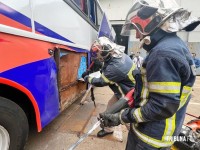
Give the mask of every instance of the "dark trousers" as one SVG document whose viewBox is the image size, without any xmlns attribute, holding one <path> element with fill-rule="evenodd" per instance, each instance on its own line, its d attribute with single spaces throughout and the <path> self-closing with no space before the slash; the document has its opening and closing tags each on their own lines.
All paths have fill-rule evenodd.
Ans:
<svg viewBox="0 0 200 150">
<path fill-rule="evenodd" d="M 126 150 L 170 150 L 170 147 L 164 148 L 154 148 L 145 143 L 139 139 L 137 137 L 134 133 L 133 131 L 129 131 L 127 142 L 126 146 Z"/>
</svg>

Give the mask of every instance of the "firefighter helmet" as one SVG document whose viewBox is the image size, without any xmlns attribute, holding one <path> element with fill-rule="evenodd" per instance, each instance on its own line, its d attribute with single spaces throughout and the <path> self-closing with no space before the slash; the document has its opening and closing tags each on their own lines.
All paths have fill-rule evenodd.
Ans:
<svg viewBox="0 0 200 150">
<path fill-rule="evenodd" d="M 116 44 L 112 42 L 109 38 L 105 37 L 101 37 L 99 38 L 92 44 L 91 49 L 92 54 L 93 58 L 94 56 L 98 58 L 99 60 L 104 61 L 115 48 L 116 46 Z"/>
<path fill-rule="evenodd" d="M 130 30 L 135 29 L 139 31 L 142 35 L 146 36 L 148 35 L 158 27 L 159 27 L 175 13 L 179 10 L 181 9 L 175 1 L 176 0 L 136 0 L 132 7 L 127 14 L 125 23 L 123 26 L 121 33 L 121 35 L 127 36 L 130 35 Z"/>
</svg>

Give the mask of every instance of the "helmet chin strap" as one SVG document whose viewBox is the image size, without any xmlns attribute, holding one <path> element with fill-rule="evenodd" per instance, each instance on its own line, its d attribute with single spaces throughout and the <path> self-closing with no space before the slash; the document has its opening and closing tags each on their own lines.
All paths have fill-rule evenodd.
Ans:
<svg viewBox="0 0 200 150">
<path fill-rule="evenodd" d="M 98 60 L 102 62 L 103 62 L 107 61 L 110 57 L 108 57 L 112 55 L 111 52 L 108 52 L 108 54 L 104 56 L 100 55 L 100 57 L 98 57 Z"/>
<path fill-rule="evenodd" d="M 112 55 L 110 51 L 106 56 L 103 56 L 104 61 L 106 61 L 110 59 Z"/>
<path fill-rule="evenodd" d="M 141 49 L 145 43 L 147 45 L 151 44 L 151 41 L 150 36 L 147 36 L 141 40 L 139 44 L 139 48 Z"/>
</svg>

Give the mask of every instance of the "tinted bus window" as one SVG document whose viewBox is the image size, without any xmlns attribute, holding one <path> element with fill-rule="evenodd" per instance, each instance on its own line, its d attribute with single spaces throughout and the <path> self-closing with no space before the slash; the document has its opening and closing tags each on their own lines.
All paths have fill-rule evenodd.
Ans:
<svg viewBox="0 0 200 150">
<path fill-rule="evenodd" d="M 90 2 L 90 12 L 89 16 L 90 20 L 94 23 L 96 23 L 96 10 L 95 12 L 96 6 L 95 8 L 96 5 L 94 4 L 96 4 L 94 0 L 93 0 L 91 1 Z"/>
<path fill-rule="evenodd" d="M 73 0 L 76 5 L 78 6 L 81 11 L 82 11 L 87 15 L 88 15 L 88 11 L 87 0 Z"/>
<path fill-rule="evenodd" d="M 97 11 L 96 9 L 97 13 L 97 26 L 100 26 L 103 16 L 103 13 L 99 5 L 97 3 L 96 7 Z"/>
</svg>

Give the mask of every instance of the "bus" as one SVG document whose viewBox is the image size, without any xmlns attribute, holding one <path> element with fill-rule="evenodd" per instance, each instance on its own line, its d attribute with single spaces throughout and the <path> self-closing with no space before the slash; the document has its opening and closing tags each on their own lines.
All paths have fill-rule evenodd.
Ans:
<svg viewBox="0 0 200 150">
<path fill-rule="evenodd" d="M 78 81 L 82 74 L 91 63 L 90 56 L 90 47 L 93 42 L 100 34 L 107 34 L 110 36 L 113 31 L 98 1 L 99 0 L 9 0 L 1 0 L 0 3 L 0 150 L 22 150 L 27 140 L 30 126 L 35 125 L 39 132 L 60 114 L 64 110 L 85 93 L 87 89 L 87 84 Z"/>
</svg>

